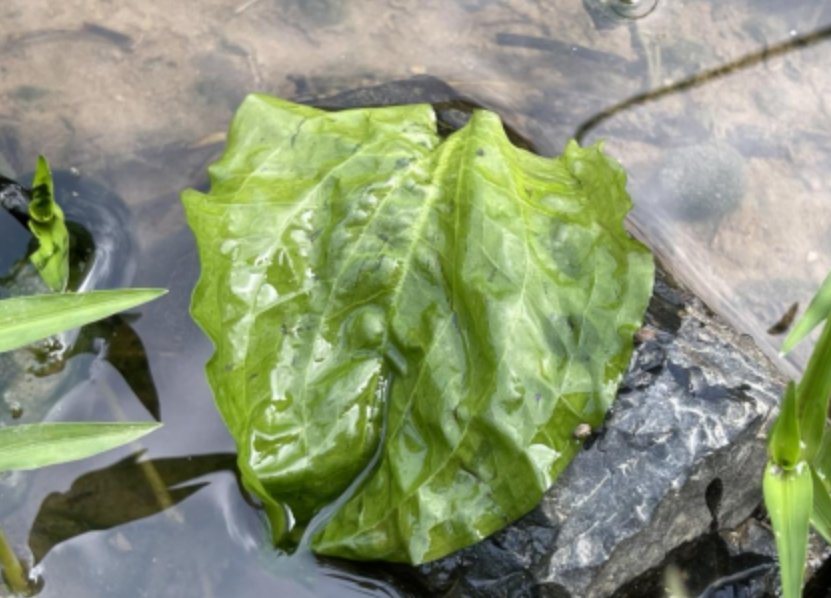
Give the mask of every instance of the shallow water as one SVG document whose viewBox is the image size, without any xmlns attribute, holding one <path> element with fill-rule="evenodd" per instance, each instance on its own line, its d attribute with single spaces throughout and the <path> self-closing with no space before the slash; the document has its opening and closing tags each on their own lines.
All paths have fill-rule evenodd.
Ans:
<svg viewBox="0 0 831 598">
<path fill-rule="evenodd" d="M 494 109 L 544 154 L 555 154 L 576 134 L 587 144 L 605 138 L 607 150 L 626 166 L 636 207 L 629 224 L 682 280 L 774 356 L 781 340 L 766 333 L 794 301 L 805 303 L 831 266 L 831 215 L 826 208 L 831 187 L 829 44 L 825 42 L 831 9 L 824 0 L 704 2 L 659 1 L 656 10 L 637 20 L 604 17 L 602 0 L 579 2 L 560 0 L 213 0 L 172 3 L 155 0 L 129 4 L 78 0 L 4 0 L 0 5 L 0 171 L 28 172 L 41 152 L 59 169 L 74 168 L 110 187 L 129 204 L 141 249 L 133 285 L 171 287 L 170 296 L 141 310 L 142 317 L 133 323 L 147 349 L 165 427 L 138 446 L 79 463 L 30 474 L 28 500 L 13 503 L 2 495 L 4 527 L 17 545 L 48 547 L 39 569 L 46 582 L 42 596 L 88 597 L 273 595 L 323 597 L 408 595 L 403 581 L 376 567 L 353 569 L 304 556 L 282 559 L 269 555 L 259 514 L 240 493 L 228 462 L 234 447 L 215 410 L 202 370 L 212 348 L 187 316 L 188 296 L 197 274 L 192 242 L 177 195 L 182 188 L 206 184 L 205 166 L 221 152 L 222 135 L 236 106 L 248 91 L 262 91 L 285 97 L 311 97 L 425 73 L 444 79 L 473 100 Z M 147 412 L 118 373 L 105 362 L 88 357 L 91 375 L 62 399 L 52 419 L 148 419 Z M 173 486 L 172 498 L 160 497 L 147 480 L 154 470 Z M 155 466 L 114 468 L 114 464 L 139 451 Z M 48 496 L 68 492 L 75 482 L 84 501 Z M 85 511 L 81 526 L 72 508 L 109 513 L 98 521 Z M 154 514 L 160 500 L 181 500 L 174 509 Z M 805 349 L 786 368 L 796 371 Z"/>
</svg>

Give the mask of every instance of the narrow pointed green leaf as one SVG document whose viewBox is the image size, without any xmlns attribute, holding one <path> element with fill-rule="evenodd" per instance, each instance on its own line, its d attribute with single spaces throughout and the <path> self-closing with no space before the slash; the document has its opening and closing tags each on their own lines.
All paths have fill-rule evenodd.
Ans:
<svg viewBox="0 0 831 598">
<path fill-rule="evenodd" d="M 789 381 L 783 398 L 779 415 L 772 427 L 769 436 L 768 449 L 772 461 L 784 470 L 789 470 L 796 466 L 800 456 L 800 435 L 796 387 L 793 381 Z"/>
<path fill-rule="evenodd" d="M 29 206 L 30 221 L 28 225 L 38 242 L 38 249 L 29 257 L 48 286 L 54 291 L 59 292 L 65 291 L 69 276 L 69 235 L 65 224 L 63 211 L 55 199 L 53 180 L 51 170 L 44 156 L 39 156 L 35 172 L 32 191 L 33 198 Z"/>
<path fill-rule="evenodd" d="M 818 341 L 813 350 L 806 368 L 797 388 L 797 400 L 799 405 L 800 419 L 799 426 L 803 444 L 803 458 L 811 464 L 822 442 L 831 394 L 831 327 L 826 322 Z"/>
<path fill-rule="evenodd" d="M 792 471 L 785 471 L 770 461 L 765 470 L 763 481 L 764 500 L 772 522 L 780 564 L 783 598 L 800 598 L 807 550 L 809 523 L 814 506 L 812 476 L 810 467 L 804 462 L 800 462 Z"/>
<path fill-rule="evenodd" d="M 357 558 L 425 563 L 478 541 L 531 510 L 581 447 L 576 428 L 599 426 L 615 395 L 652 290 L 653 266 L 649 251 L 628 235 L 622 222 L 631 206 L 623 170 L 597 147 L 583 148 L 571 142 L 559 159 L 542 158 L 512 146 L 497 115 L 477 110 L 464 128 L 443 140 L 437 135 L 434 110 L 425 105 L 328 113 L 263 96 L 245 100 L 233 123 L 225 156 L 211 167 L 211 193 L 186 192 L 182 198 L 199 246 L 202 274 L 193 298 L 193 315 L 217 346 L 207 371 L 218 405 L 238 445 L 242 475 L 256 475 L 262 483 L 251 487 L 289 505 L 301 522 L 349 488 L 377 453 L 379 460 L 312 543 L 318 553 Z M 386 411 L 387 435 L 380 437 Z"/>
<path fill-rule="evenodd" d="M 781 353 L 785 354 L 789 352 L 811 332 L 817 326 L 826 319 L 831 311 L 831 274 L 830 272 L 813 298 L 809 306 L 805 312 L 795 324 L 786 338 L 781 348 Z"/>
<path fill-rule="evenodd" d="M 811 518 L 811 524 L 814 528 L 827 542 L 831 543 L 831 497 L 827 486 L 824 481 L 813 468 L 811 468 L 812 478 L 813 506 Z"/>
<path fill-rule="evenodd" d="M 40 423 L 5 427 L 0 429 L 0 472 L 15 470 L 29 470 L 86 458 L 134 441 L 159 428 L 161 424 L 151 423 Z"/>
<path fill-rule="evenodd" d="M 93 291 L 87 293 L 44 295 L 14 298 L 0 301 L 0 352 L 9 351 L 64 331 L 82 326 L 150 301 L 163 295 L 167 291 L 159 289 L 125 289 L 121 290 Z"/>
<path fill-rule="evenodd" d="M 821 442 L 820 447 L 811 463 L 812 467 L 819 476 L 824 482 L 827 488 L 831 489 L 831 429 L 826 429 Z"/>
</svg>

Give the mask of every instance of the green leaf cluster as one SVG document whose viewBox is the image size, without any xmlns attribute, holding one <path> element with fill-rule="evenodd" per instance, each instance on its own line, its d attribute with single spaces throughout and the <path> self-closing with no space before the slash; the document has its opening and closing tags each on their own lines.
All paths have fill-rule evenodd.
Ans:
<svg viewBox="0 0 831 598">
<path fill-rule="evenodd" d="M 826 322 L 799 385 L 788 383 L 779 415 L 770 431 L 768 444 L 770 459 L 763 476 L 763 489 L 765 502 L 774 529 L 779 557 L 784 598 L 798 598 L 801 594 L 807 549 L 809 524 L 831 543 L 831 434 L 825 429 L 831 391 L 831 328 Z M 831 310 L 831 275 L 829 275 L 805 312 L 783 343 L 783 352 L 789 351 L 819 325 L 826 321 Z"/>
<path fill-rule="evenodd" d="M 193 296 L 192 314 L 216 346 L 206 370 L 220 411 L 237 443 L 243 480 L 266 504 L 277 540 L 290 519 L 303 525 L 326 505 L 340 499 L 311 543 L 318 553 L 352 558 L 424 563 L 476 542 L 531 510 L 582 445 L 573 433 L 579 425 L 599 426 L 616 393 L 652 290 L 653 264 L 651 253 L 626 233 L 622 221 L 631 206 L 622 169 L 597 147 L 583 148 L 572 142 L 558 159 L 541 158 L 511 145 L 496 114 L 477 110 L 465 127 L 444 139 L 438 135 L 433 108 L 423 105 L 327 112 L 255 94 L 244 102 L 233 121 L 224 158 L 210 167 L 211 193 L 184 192 L 183 201 L 198 244 L 203 273 Z"/>
</svg>

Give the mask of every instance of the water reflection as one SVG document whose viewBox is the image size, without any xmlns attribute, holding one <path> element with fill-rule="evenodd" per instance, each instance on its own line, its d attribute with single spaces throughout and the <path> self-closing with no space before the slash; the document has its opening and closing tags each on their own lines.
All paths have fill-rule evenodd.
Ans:
<svg viewBox="0 0 831 598">
<path fill-rule="evenodd" d="M 29 546 L 37 564 L 57 545 L 87 532 L 108 530 L 171 509 L 209 483 L 189 483 L 199 478 L 221 471 L 235 472 L 235 455 L 230 453 L 149 460 L 142 460 L 142 453 L 136 453 L 105 468 L 87 473 L 77 478 L 66 492 L 49 494 L 42 503 L 33 523 L 29 536 Z"/>
<path fill-rule="evenodd" d="M 177 196 L 179 189 L 206 185 L 205 165 L 221 150 L 223 133 L 239 99 L 252 90 L 288 97 L 321 98 L 349 89 L 422 74 L 436 75 L 473 102 L 496 110 L 543 154 L 557 154 L 576 131 L 589 143 L 605 137 L 608 150 L 626 165 L 636 206 L 631 223 L 681 279 L 774 355 L 780 341 L 766 333 L 796 300 L 804 305 L 831 265 L 831 217 L 826 196 L 831 188 L 829 47 L 823 42 L 831 25 L 831 4 L 819 0 L 662 3 L 641 19 L 600 19 L 585 8 L 604 1 L 464 0 L 314 0 L 212 0 L 172 4 L 155 0 L 129 5 L 80 0 L 68 6 L 40 0 L 10 0 L 0 3 L 0 172 L 20 175 L 44 152 L 56 167 L 76 167 L 126 199 L 143 249 L 133 285 L 170 287 L 170 296 L 145 308 L 141 319 L 130 323 L 145 347 L 159 405 L 144 377 L 145 404 L 164 417 L 165 429 L 146 440 L 147 460 L 234 451 L 202 374 L 212 348 L 188 317 L 187 302 L 197 274 L 194 248 Z M 42 552 L 47 596 L 325 596 L 396 595 L 387 572 L 339 564 L 282 560 L 265 552 L 260 514 L 241 498 L 234 476 L 225 470 L 210 476 L 210 485 L 177 505 L 186 524 L 173 524 L 164 513 L 137 519 L 111 529 L 81 534 Z M 53 417 L 61 419 L 147 419 L 147 412 L 111 365 L 96 361 L 92 375 L 65 395 Z M 73 483 L 125 456 L 121 453 L 27 475 L 27 496 L 15 499 L 10 534 L 22 544 L 48 495 L 72 496 Z M 142 366 L 125 362 L 120 370 L 141 370 Z M 5 513 L 13 501 L 0 495 Z"/>
</svg>

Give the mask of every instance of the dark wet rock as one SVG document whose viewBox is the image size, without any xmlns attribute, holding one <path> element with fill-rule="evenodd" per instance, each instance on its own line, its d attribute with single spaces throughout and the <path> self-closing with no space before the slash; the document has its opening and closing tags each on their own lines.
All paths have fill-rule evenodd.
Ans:
<svg viewBox="0 0 831 598">
<path fill-rule="evenodd" d="M 763 432 L 781 392 L 783 380 L 749 338 L 733 331 L 691 294 L 673 287 L 664 275 L 659 275 L 647 320 L 617 400 L 605 424 L 532 513 L 486 541 L 416 570 L 415 575 L 430 596 L 490 598 L 513 596 L 548 598 L 589 598 L 609 596 L 663 562 L 669 553 L 707 533 L 722 563 L 719 576 L 739 575 L 734 587 L 749 588 L 769 570 L 770 554 L 761 553 L 750 559 L 731 552 L 716 530 L 731 530 L 747 519 L 761 501 L 760 480 L 766 457 Z M 709 596 L 720 596 L 728 585 L 711 587 Z"/>
</svg>

